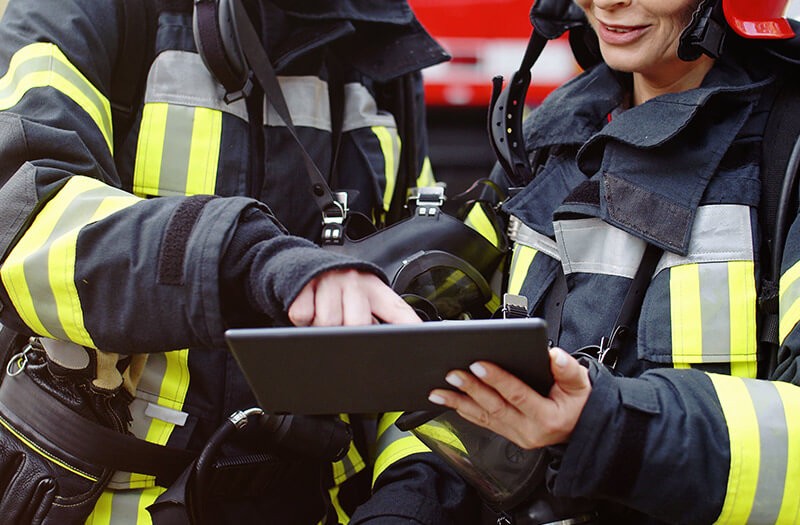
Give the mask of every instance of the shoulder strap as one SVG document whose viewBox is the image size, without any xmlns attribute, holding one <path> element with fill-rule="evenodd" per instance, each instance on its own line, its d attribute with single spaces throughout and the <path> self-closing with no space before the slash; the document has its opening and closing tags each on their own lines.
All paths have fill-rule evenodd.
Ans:
<svg viewBox="0 0 800 525">
<path fill-rule="evenodd" d="M 120 0 L 120 20 L 122 21 L 120 47 L 117 60 L 113 70 L 110 99 L 114 129 L 115 152 L 127 134 L 135 116 L 139 97 L 142 93 L 148 60 L 152 56 L 155 37 L 155 11 L 152 0 Z"/>
<path fill-rule="evenodd" d="M 762 270 L 762 282 L 758 301 L 761 319 L 759 340 L 768 357 L 767 375 L 774 367 L 779 344 L 778 335 L 779 316 L 778 289 L 784 245 L 788 229 L 797 212 L 798 200 L 794 190 L 800 152 L 800 90 L 792 82 L 784 82 L 779 87 L 770 111 L 762 143 L 761 182 L 761 198 L 759 206 L 759 219 L 763 233 L 763 246 L 768 250 L 769 258 Z"/>
</svg>

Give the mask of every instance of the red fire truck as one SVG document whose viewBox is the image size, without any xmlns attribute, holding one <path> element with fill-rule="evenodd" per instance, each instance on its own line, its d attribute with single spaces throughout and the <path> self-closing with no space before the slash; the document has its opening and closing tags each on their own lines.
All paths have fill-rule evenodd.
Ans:
<svg viewBox="0 0 800 525">
<path fill-rule="evenodd" d="M 427 105 L 432 106 L 487 106 L 490 99 L 492 78 L 500 74 L 507 80 L 518 68 L 530 36 L 532 27 L 528 15 L 533 0 L 410 0 L 411 6 L 421 23 L 452 56 L 452 61 L 424 70 Z M 563 38 L 549 43 L 533 69 L 531 85 L 528 92 L 528 104 L 537 104 L 553 89 L 579 72 L 566 39 Z"/>
</svg>

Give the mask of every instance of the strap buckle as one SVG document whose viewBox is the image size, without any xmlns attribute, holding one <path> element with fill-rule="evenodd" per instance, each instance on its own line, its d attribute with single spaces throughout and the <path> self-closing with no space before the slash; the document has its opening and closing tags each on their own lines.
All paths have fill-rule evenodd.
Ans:
<svg viewBox="0 0 800 525">
<path fill-rule="evenodd" d="M 528 318 L 528 302 L 527 297 L 520 295 L 505 293 L 503 296 L 503 302 L 501 311 L 503 319 L 507 319 Z"/>
<path fill-rule="evenodd" d="M 344 222 L 347 216 L 349 210 L 348 205 L 348 196 L 346 192 L 333 192 L 333 206 L 327 208 L 323 213 L 322 245 L 341 245 L 344 240 Z"/>
<path fill-rule="evenodd" d="M 437 217 L 446 199 L 445 194 L 445 187 L 438 185 L 433 186 L 417 187 L 410 189 L 409 201 L 414 201 L 416 206 L 416 214 L 422 216 Z"/>
</svg>

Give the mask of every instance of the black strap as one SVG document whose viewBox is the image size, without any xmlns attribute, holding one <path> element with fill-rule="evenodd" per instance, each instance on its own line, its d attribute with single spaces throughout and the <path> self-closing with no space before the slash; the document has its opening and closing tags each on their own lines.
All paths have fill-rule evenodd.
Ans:
<svg viewBox="0 0 800 525">
<path fill-rule="evenodd" d="M 65 406 L 39 387 L 24 373 L 13 376 L 6 376 L 0 387 L 0 413 L 11 422 L 21 428 L 27 428 L 41 436 L 67 454 L 80 458 L 85 462 L 118 471 L 155 475 L 161 485 L 169 486 L 195 458 L 194 454 L 182 449 L 157 445 L 110 429 L 82 417 Z"/>
<path fill-rule="evenodd" d="M 331 51 L 327 55 L 329 105 L 331 116 L 331 135 L 332 149 L 330 171 L 330 186 L 334 187 L 338 187 L 338 171 L 337 167 L 343 132 L 343 126 L 345 106 L 345 99 L 343 69 L 339 59 Z"/>
<path fill-rule="evenodd" d="M 399 162 L 397 178 L 388 213 L 386 217 L 386 224 L 394 224 L 405 217 L 405 207 L 408 189 L 412 184 L 416 186 L 415 182 L 418 172 L 419 161 L 417 153 L 416 104 L 416 92 L 414 84 L 414 78 L 412 74 L 407 74 L 395 80 L 395 99 L 399 102 L 398 109 L 395 113 L 397 119 L 398 129 L 403 139 Z"/>
<path fill-rule="evenodd" d="M 313 198 L 321 211 L 325 214 L 336 213 L 339 208 L 332 192 L 317 166 L 299 139 L 274 69 L 255 29 L 240 0 L 232 0 L 231 6 L 241 44 L 245 55 L 254 75 L 263 89 L 269 102 L 284 122 L 291 136 L 299 148 L 302 155 L 307 173 L 311 181 Z"/>
</svg>

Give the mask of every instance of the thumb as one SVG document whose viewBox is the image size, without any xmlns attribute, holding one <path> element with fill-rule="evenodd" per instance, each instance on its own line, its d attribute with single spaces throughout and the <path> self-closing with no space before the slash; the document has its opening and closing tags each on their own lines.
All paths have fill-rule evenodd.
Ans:
<svg viewBox="0 0 800 525">
<path fill-rule="evenodd" d="M 588 370 L 561 348 L 550 348 L 551 368 L 556 385 L 562 390 L 568 393 L 580 391 L 591 387 L 588 375 Z"/>
</svg>

